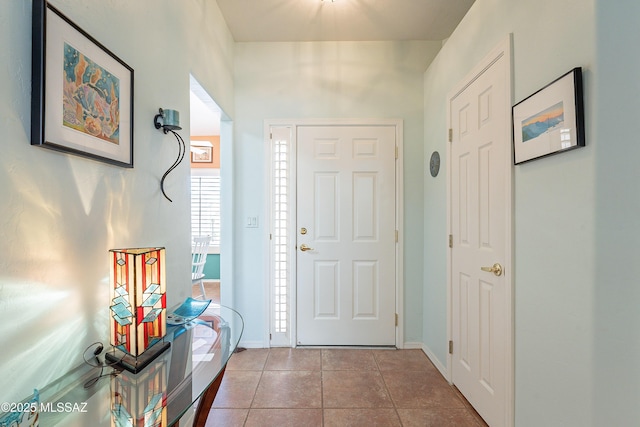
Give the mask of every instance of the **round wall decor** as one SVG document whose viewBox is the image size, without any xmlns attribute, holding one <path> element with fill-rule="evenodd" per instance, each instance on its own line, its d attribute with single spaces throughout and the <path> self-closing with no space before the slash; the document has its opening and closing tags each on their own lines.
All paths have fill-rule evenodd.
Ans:
<svg viewBox="0 0 640 427">
<path fill-rule="evenodd" d="M 430 172 L 432 177 L 436 177 L 438 175 L 440 167 L 440 156 L 438 152 L 434 151 L 431 156 L 430 161 Z"/>
</svg>

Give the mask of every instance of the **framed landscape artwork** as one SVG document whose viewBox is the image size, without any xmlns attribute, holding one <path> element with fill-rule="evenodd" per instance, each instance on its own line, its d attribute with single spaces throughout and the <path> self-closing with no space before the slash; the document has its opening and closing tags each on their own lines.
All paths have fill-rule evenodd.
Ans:
<svg viewBox="0 0 640 427">
<path fill-rule="evenodd" d="M 519 164 L 539 158 L 585 146 L 583 93 L 582 88 L 582 70 L 578 67 L 560 77 L 542 89 L 516 104 L 512 109 L 513 127 L 514 163 Z"/>
<path fill-rule="evenodd" d="M 191 154 L 192 158 L 191 161 L 195 163 L 213 163 L 212 152 L 212 147 L 208 146 L 191 146 Z"/>
<path fill-rule="evenodd" d="M 33 0 L 32 97 L 31 144 L 86 157 L 124 167 L 133 167 L 133 90 L 134 74 L 133 69 L 52 6 L 45 0 Z"/>
</svg>

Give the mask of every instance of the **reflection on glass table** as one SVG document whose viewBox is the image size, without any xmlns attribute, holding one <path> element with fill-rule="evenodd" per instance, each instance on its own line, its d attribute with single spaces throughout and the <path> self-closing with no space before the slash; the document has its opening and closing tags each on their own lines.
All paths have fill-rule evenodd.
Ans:
<svg viewBox="0 0 640 427">
<path fill-rule="evenodd" d="M 171 348 L 152 362 L 141 373 L 135 374 L 108 366 L 100 369 L 83 365 L 40 390 L 41 407 L 47 409 L 39 414 L 41 426 L 117 426 L 143 426 L 162 427 L 176 425 L 204 426 L 210 408 L 225 371 L 226 364 L 238 345 L 243 329 L 243 318 L 235 311 L 229 308 L 212 304 L 196 318 L 184 324 L 168 325 L 166 339 L 171 341 Z"/>
</svg>

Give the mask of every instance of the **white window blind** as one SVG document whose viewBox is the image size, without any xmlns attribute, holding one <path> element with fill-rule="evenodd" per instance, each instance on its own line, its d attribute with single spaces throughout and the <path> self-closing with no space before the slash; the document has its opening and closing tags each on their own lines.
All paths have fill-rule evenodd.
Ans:
<svg viewBox="0 0 640 427">
<path fill-rule="evenodd" d="M 288 240 L 288 219 L 289 203 L 288 199 L 289 187 L 289 178 L 288 174 L 289 164 L 288 140 L 274 140 L 272 147 L 273 162 L 272 166 L 273 180 L 272 184 L 273 246 L 272 246 L 274 261 L 273 267 L 274 313 L 275 333 L 288 333 L 288 307 L 289 267 L 287 258 L 289 249 Z"/>
<path fill-rule="evenodd" d="M 191 175 L 191 232 L 193 237 L 210 235 L 212 238 L 210 245 L 220 247 L 220 173 L 208 175 Z"/>
</svg>

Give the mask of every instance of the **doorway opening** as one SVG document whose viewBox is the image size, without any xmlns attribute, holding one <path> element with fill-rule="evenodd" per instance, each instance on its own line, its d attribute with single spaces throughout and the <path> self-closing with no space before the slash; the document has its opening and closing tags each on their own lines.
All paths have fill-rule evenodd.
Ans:
<svg viewBox="0 0 640 427">
<path fill-rule="evenodd" d="M 230 224 L 226 224 L 222 221 L 225 189 L 228 195 L 229 185 L 223 185 L 226 164 L 221 155 L 221 147 L 229 142 L 230 136 L 225 134 L 225 128 L 230 126 L 223 111 L 194 77 L 190 75 L 190 134 L 191 206 L 191 238 L 192 244 L 197 237 L 210 236 L 203 273 L 204 273 L 203 286 L 194 282 L 192 292 L 194 296 L 209 299 L 218 304 L 222 302 L 225 287 L 223 283 L 224 270 L 223 266 L 223 229 L 230 229 Z"/>
</svg>

